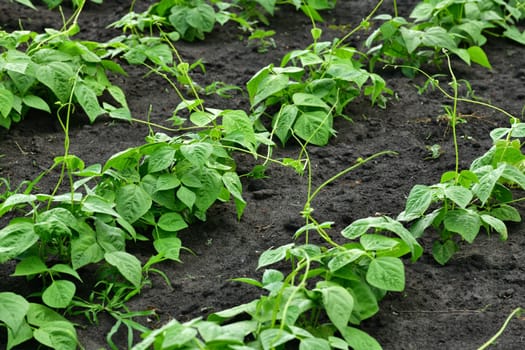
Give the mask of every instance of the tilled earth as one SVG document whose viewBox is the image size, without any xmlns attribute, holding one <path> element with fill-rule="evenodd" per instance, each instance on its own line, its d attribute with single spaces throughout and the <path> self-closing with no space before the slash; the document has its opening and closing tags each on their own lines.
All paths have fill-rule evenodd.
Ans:
<svg viewBox="0 0 525 350">
<path fill-rule="evenodd" d="M 320 184 L 358 159 L 385 150 L 395 151 L 399 155 L 379 158 L 348 174 L 326 188 L 312 204 L 318 221 L 334 221 L 333 237 L 337 239 L 340 230 L 356 219 L 383 214 L 395 216 L 402 211 L 408 193 L 415 184 L 435 184 L 442 173 L 454 168 L 454 153 L 448 123 L 439 117 L 444 113 L 442 106 L 450 102 L 436 91 L 418 95 L 415 85 L 423 84 L 423 78 L 408 79 L 399 72 L 387 69 L 379 72 L 395 92 L 386 109 L 372 108 L 366 100 L 353 102 L 346 112 L 354 121 L 336 120 L 337 135 L 326 148 L 310 147 L 314 185 Z M 416 263 L 406 262 L 407 284 L 404 293 L 390 293 L 381 304 L 381 312 L 360 326 L 379 340 L 384 349 L 476 349 L 494 334 L 515 307 L 525 307 L 525 227 L 521 224 L 510 227 L 509 240 L 502 243 L 497 236 L 481 234 L 472 245 L 467 245 L 444 267 L 438 265 L 429 254 L 433 237 L 423 237 L 425 255 Z M 292 242 L 294 231 L 303 224 L 300 214 L 306 199 L 306 177 L 300 177 L 290 169 L 271 166 L 265 179 L 246 181 L 243 186 L 248 205 L 241 220 L 237 221 L 233 204 L 216 204 L 209 213 L 207 222 L 196 224 L 181 234 L 182 243 L 195 254 L 182 253 L 183 264 L 167 263 L 160 266 L 172 282 L 171 289 L 159 277 L 128 305 L 133 310 L 155 309 L 161 317 L 146 324 L 153 328 L 173 318 L 183 321 L 246 302 L 258 296 L 258 289 L 230 281 L 236 277 L 258 277 L 257 260 L 262 250 Z M 176 44 L 184 60 L 191 62 L 202 59 L 207 73 L 195 73 L 193 77 L 202 87 L 217 80 L 243 87 L 253 74 L 266 65 L 277 62 L 290 50 L 303 48 L 309 45 L 311 22 L 301 13 L 285 6 L 270 20 L 276 46 L 261 54 L 247 42 L 246 37 L 234 24 L 219 27 L 202 42 Z M 15 184 L 35 177 L 63 152 L 64 136 L 52 116 L 31 115 L 8 131 L 0 130 L 0 175 Z M 494 69 L 490 70 L 454 62 L 456 77 L 469 80 L 477 96 L 520 117 L 525 103 L 525 47 L 500 39 L 491 39 L 485 48 Z M 71 152 L 89 164 L 102 163 L 115 153 L 143 142 L 148 130 L 144 126 L 101 119 L 91 125 L 80 115 L 71 129 Z M 125 66 L 129 77 L 115 77 L 114 81 L 124 88 L 134 117 L 145 119 L 151 105 L 151 121 L 164 123 L 179 101 L 163 79 L 153 76 L 144 77 L 146 71 L 139 67 Z M 491 146 L 489 131 L 496 127 L 509 125 L 506 117 L 492 110 L 462 103 L 459 110 L 467 121 L 458 127 L 461 166 L 465 168 Z M 105 27 L 128 12 L 130 0 L 106 0 L 102 6 L 89 4 L 80 17 L 81 38 L 104 41 L 121 33 Z M 61 23 L 59 12 L 41 8 L 36 12 L 7 1 L 0 3 L 0 25 L 5 30 L 15 30 L 22 24 L 25 29 L 40 31 L 48 27 L 59 28 Z M 343 36 L 341 29 L 355 26 L 374 8 L 374 1 L 340 1 L 334 11 L 324 12 L 324 40 Z M 79 338 L 86 349 L 108 348 L 104 337 L 114 322 L 103 314 L 96 326 L 79 317 Z M 525 349 L 525 325 L 523 317 L 513 321 L 492 349 Z M 13 290 L 28 294 L 32 287 L 25 280 L 7 277 L 13 272 L 13 264 L 5 264 L 0 270 L 0 291 Z M 249 109 L 246 93 L 237 93 L 230 100 L 211 95 L 205 97 L 207 107 Z M 295 157 L 299 151 L 297 146 L 291 145 L 274 151 L 274 157 Z M 53 173 L 41 182 L 39 192 L 50 192 L 59 176 Z M 239 172 L 248 172 L 255 161 L 238 155 Z M 438 158 L 431 158 L 427 146 L 441 145 L 442 153 Z M 362 32 L 351 39 L 351 45 L 360 46 L 367 34 Z M 401 15 L 407 16 L 415 1 L 400 4 Z M 147 259 L 149 252 L 142 247 L 130 247 L 132 252 Z M 391 13 L 391 2 L 385 2 L 379 13 Z M 136 11 L 144 10 L 152 0 L 137 3 Z M 125 348 L 124 334 L 118 334 L 119 348 Z M 90 271 L 82 271 L 87 281 Z"/>
</svg>

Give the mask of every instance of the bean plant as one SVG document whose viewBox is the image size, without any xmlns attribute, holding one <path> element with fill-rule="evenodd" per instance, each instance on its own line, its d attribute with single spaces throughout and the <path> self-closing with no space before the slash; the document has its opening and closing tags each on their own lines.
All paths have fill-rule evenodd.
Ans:
<svg viewBox="0 0 525 350">
<path fill-rule="evenodd" d="M 318 11 L 335 8 L 336 0 L 325 0 L 321 1 L 307 0 L 236 0 L 229 2 L 218 0 L 161 0 L 151 5 L 144 13 L 135 13 L 132 8 L 130 12 L 112 25 L 123 28 L 137 28 L 141 31 L 151 31 L 156 28 L 172 35 L 178 35 L 185 41 L 205 40 L 205 35 L 213 31 L 216 25 L 223 25 L 231 21 L 236 22 L 243 30 L 253 33 L 257 29 L 253 26 L 259 21 L 265 24 L 269 24 L 268 15 L 273 15 L 278 7 L 284 5 L 293 5 L 297 10 L 301 10 L 314 21 L 323 21 Z"/>
<path fill-rule="evenodd" d="M 362 95 L 368 96 L 373 104 L 385 107 L 387 95 L 392 93 L 381 76 L 370 72 L 363 68 L 359 52 L 354 48 L 343 45 L 339 42 L 315 42 L 305 49 L 292 51 L 284 56 L 279 67 L 268 65 L 257 72 L 246 85 L 254 115 L 259 118 L 267 114 L 272 119 L 272 132 L 284 144 L 292 137 L 297 137 L 310 143 L 321 146 L 325 145 L 336 132 L 333 128 L 334 117 L 341 116 L 351 120 L 345 113 L 345 107 L 356 98 Z M 320 34 L 317 30 L 314 35 Z"/>
<path fill-rule="evenodd" d="M 94 42 L 72 40 L 70 37 L 79 32 L 79 27 L 75 23 L 66 30 L 47 29 L 44 34 L 28 31 L 0 32 L 0 127 L 9 128 L 13 122 L 19 122 L 31 108 L 48 113 L 59 110 L 69 104 L 75 104 L 81 107 L 92 123 L 100 116 L 106 114 L 119 119 L 130 119 L 130 114 L 124 93 L 120 87 L 112 83 L 108 78 L 108 72 L 125 74 L 124 70 L 115 62 L 102 58 L 104 51 L 102 44 Z M 109 101 L 101 103 L 98 99 L 106 91 L 114 100 L 113 105 Z"/>
<path fill-rule="evenodd" d="M 458 57 L 467 64 L 476 63 L 487 68 L 492 68 L 486 53 L 481 47 L 487 42 L 487 35 L 498 34 L 525 45 L 525 35 L 516 27 L 517 22 L 525 17 L 525 4 L 521 1 L 478 1 L 472 0 L 450 1 L 425 0 L 417 4 L 409 16 L 411 20 L 395 15 L 382 14 L 374 18 L 381 23 L 378 28 L 369 36 L 365 43 L 371 58 L 372 68 L 378 61 L 394 65 L 399 64 L 410 66 L 403 68 L 403 72 L 408 75 L 414 75 L 416 71 L 412 68 L 418 68 L 427 63 L 441 64 L 444 60 L 443 49 Z"/>
</svg>

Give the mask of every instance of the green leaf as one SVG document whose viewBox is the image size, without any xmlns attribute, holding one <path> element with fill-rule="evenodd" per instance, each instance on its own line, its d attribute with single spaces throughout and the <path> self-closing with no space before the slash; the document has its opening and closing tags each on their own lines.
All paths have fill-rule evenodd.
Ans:
<svg viewBox="0 0 525 350">
<path fill-rule="evenodd" d="M 102 197 L 98 196 L 94 194 L 88 194 L 84 199 L 82 203 L 82 210 L 89 213 L 97 213 L 106 214 L 114 217 L 118 217 L 119 215 L 113 208 L 115 204 L 112 202 Z"/>
<path fill-rule="evenodd" d="M 29 303 L 21 296 L 11 292 L 0 292 L 0 321 L 4 323 L 15 335 L 25 322 L 25 316 L 29 309 Z"/>
<path fill-rule="evenodd" d="M 486 68 L 491 69 L 492 69 L 491 65 L 486 54 L 482 48 L 478 46 L 472 46 L 467 49 L 467 51 L 471 60 L 476 63 Z"/>
<path fill-rule="evenodd" d="M 479 232 L 481 226 L 481 222 L 479 214 L 471 210 L 461 209 L 455 209 L 447 212 L 443 221 L 445 229 L 451 232 L 457 233 L 463 237 L 467 242 L 472 243 Z"/>
<path fill-rule="evenodd" d="M 358 219 L 341 231 L 341 234 L 348 239 L 355 239 L 366 233 L 369 229 L 373 228 L 390 231 L 398 235 L 407 245 L 409 247 L 412 254 L 412 261 L 416 261 L 421 256 L 423 249 L 411 233 L 399 222 L 385 216 L 383 217 L 373 217 Z"/>
<path fill-rule="evenodd" d="M 36 10 L 36 6 L 35 8 L 31 1 L 32 0 L 14 0 L 17 2 L 33 9 L 34 10 Z"/>
<path fill-rule="evenodd" d="M 217 117 L 218 116 L 211 113 L 202 111 L 196 111 L 190 114 L 190 121 L 195 125 L 201 127 L 208 125 L 210 122 L 214 121 Z"/>
<path fill-rule="evenodd" d="M 186 16 L 186 22 L 191 26 L 204 32 L 210 32 L 213 30 L 215 22 L 215 12 L 212 6 L 205 4 L 201 3 L 195 7 L 188 10 Z"/>
<path fill-rule="evenodd" d="M 75 284 L 70 281 L 66 280 L 54 280 L 49 287 L 45 289 L 42 295 L 42 299 L 46 305 L 55 308 L 66 308 L 71 302 L 75 294 L 76 290 Z"/>
<path fill-rule="evenodd" d="M 217 199 L 223 188 L 221 175 L 216 171 L 207 168 L 203 168 L 199 174 L 199 181 L 203 185 L 195 190 L 196 198 L 195 205 L 201 212 L 205 212 Z"/>
<path fill-rule="evenodd" d="M 80 81 L 75 85 L 74 95 L 76 99 L 88 117 L 90 122 L 94 122 L 97 117 L 105 113 L 105 111 L 100 105 L 98 100 L 97 95 L 93 88 L 86 84 Z"/>
<path fill-rule="evenodd" d="M 42 344 L 56 350 L 77 350 L 78 342 L 76 332 L 72 324 L 67 321 L 54 321 L 52 322 L 46 323 L 39 328 L 35 330 L 33 334 L 35 339 Z"/>
<path fill-rule="evenodd" d="M 234 142 L 244 147 L 255 154 L 258 141 L 254 129 L 253 123 L 244 111 L 240 110 L 227 110 L 222 113 L 222 124 L 224 136 L 222 141 L 229 141 Z"/>
<path fill-rule="evenodd" d="M 13 107 L 14 101 L 14 96 L 12 92 L 11 91 L 4 88 L 0 88 L 0 113 L 3 118 L 8 118 L 9 115 Z"/>
<path fill-rule="evenodd" d="M 51 113 L 50 107 L 49 106 L 47 102 L 40 97 L 35 95 L 27 95 L 23 97 L 22 102 L 29 107 L 32 108 L 45 111 L 49 113 Z"/>
<path fill-rule="evenodd" d="M 310 143 L 319 146 L 323 146 L 327 144 L 331 136 L 335 134 L 335 130 L 332 128 L 333 124 L 333 118 L 332 113 L 320 111 L 312 111 L 308 112 L 302 112 L 297 119 L 294 126 L 294 131 L 297 136 Z"/>
<path fill-rule="evenodd" d="M 290 244 L 284 245 L 274 249 L 271 248 L 263 252 L 259 257 L 257 269 L 266 266 L 276 263 L 282 260 L 286 257 L 287 251 L 295 245 L 291 242 Z"/>
<path fill-rule="evenodd" d="M 165 145 L 155 150 L 149 157 L 148 160 L 148 172 L 152 173 L 164 170 L 170 167 L 174 163 L 175 159 L 175 154 L 176 152 L 174 148 L 168 145 Z"/>
<path fill-rule="evenodd" d="M 27 257 L 20 261 L 16 266 L 15 271 L 11 276 L 29 276 L 39 274 L 47 271 L 48 269 L 44 262 L 37 256 L 31 256 Z"/>
<path fill-rule="evenodd" d="M 163 173 L 158 176 L 155 188 L 157 192 L 158 191 L 162 191 L 172 189 L 178 187 L 181 183 L 181 182 L 174 173 Z"/>
<path fill-rule="evenodd" d="M 492 170 L 492 167 L 490 167 L 491 170 L 484 175 L 479 178 L 479 183 L 474 184 L 472 191 L 481 201 L 481 206 L 484 206 L 487 200 L 489 199 L 496 184 L 502 175 L 505 169 L 505 164 L 503 164 L 497 168 Z"/>
<path fill-rule="evenodd" d="M 142 269 L 140 261 L 133 255 L 123 251 L 116 251 L 114 252 L 109 252 L 104 254 L 104 259 L 111 265 L 117 268 L 118 270 L 135 288 L 140 289 L 141 285 L 142 277 Z"/>
<path fill-rule="evenodd" d="M 77 280 L 82 281 L 82 280 L 76 270 L 74 270 L 71 266 L 64 264 L 55 264 L 48 270 L 54 273 L 56 273 L 67 274 L 76 278 Z"/>
<path fill-rule="evenodd" d="M 402 262 L 399 258 L 391 257 L 379 257 L 371 260 L 366 276 L 366 281 L 375 287 L 389 291 L 403 291 L 405 286 L 405 279 L 404 266 Z"/>
<path fill-rule="evenodd" d="M 515 208 L 509 205 L 505 204 L 501 204 L 500 206 L 491 210 L 490 213 L 493 216 L 503 221 L 506 221 L 521 222 L 521 216 L 518 210 Z"/>
<path fill-rule="evenodd" d="M 49 63 L 40 65 L 37 76 L 36 76 L 39 81 L 50 89 L 61 102 L 67 102 L 69 99 L 73 85 L 73 81 L 75 78 L 75 74 L 70 66 L 63 62 L 51 62 Z"/>
<path fill-rule="evenodd" d="M 207 162 L 213 151 L 213 146 L 206 142 L 199 142 L 195 143 L 180 146 L 180 150 L 182 154 L 189 162 L 198 167 L 203 166 Z"/>
<path fill-rule="evenodd" d="M 322 338 L 305 338 L 303 339 L 302 339 L 299 346 L 299 350 L 330 350 L 331 348 L 330 343 L 326 340 Z"/>
<path fill-rule="evenodd" d="M 454 241 L 449 239 L 442 243 L 438 241 L 434 241 L 432 248 L 432 254 L 434 258 L 439 264 L 444 265 L 446 264 L 458 249 L 457 245 Z"/>
<path fill-rule="evenodd" d="M 336 285 L 330 285 L 332 286 L 318 288 L 322 295 L 322 299 L 323 305 L 331 322 L 335 325 L 338 330 L 342 331 L 347 326 L 353 309 L 354 301 L 352 295 L 343 287 Z"/>
<path fill-rule="evenodd" d="M 183 348 L 185 344 L 197 338 L 198 331 L 195 329 L 181 324 L 177 324 L 169 328 L 163 333 L 162 349 L 171 349 Z"/>
<path fill-rule="evenodd" d="M 272 66 L 267 66 L 254 75 L 247 84 L 248 91 L 252 108 L 253 108 L 266 99 L 271 96 L 274 95 L 283 90 L 288 86 L 289 79 L 287 75 L 283 74 L 275 74 L 271 73 Z"/>
<path fill-rule="evenodd" d="M 279 112 L 274 116 L 273 121 L 273 131 L 279 139 L 283 145 L 286 143 L 290 136 L 292 129 L 292 127 L 295 122 L 297 115 L 299 111 L 296 105 L 284 105 Z"/>
<path fill-rule="evenodd" d="M 101 220 L 97 218 L 95 221 L 96 235 L 96 239 L 101 248 L 106 252 L 121 251 L 125 250 L 125 241 L 126 235 L 124 231 L 118 227 L 111 225 L 107 224 Z"/>
<path fill-rule="evenodd" d="M 28 323 L 34 326 L 42 326 L 48 323 L 58 321 L 62 321 L 67 322 L 67 320 L 62 316 L 60 314 L 44 305 L 35 303 L 29 303 L 29 310 L 27 313 L 27 319 Z"/>
<path fill-rule="evenodd" d="M 134 184 L 130 184 L 122 187 L 117 190 L 115 199 L 117 212 L 128 222 L 133 223 L 145 214 L 151 207 L 152 201 L 149 195 L 141 187 Z"/>
<path fill-rule="evenodd" d="M 295 338 L 294 335 L 282 329 L 270 328 L 271 329 L 266 329 L 261 332 L 259 336 L 259 339 L 264 350 L 268 350 L 277 348 L 281 345 Z"/>
<path fill-rule="evenodd" d="M 295 105 L 307 107 L 314 107 L 324 109 L 329 112 L 330 108 L 322 99 L 317 96 L 312 94 L 302 93 L 297 93 L 293 94 L 292 99 Z"/>
<path fill-rule="evenodd" d="M 223 183 L 228 190 L 234 197 L 242 202 L 246 203 L 245 202 L 242 196 L 242 185 L 238 175 L 234 172 L 225 172 L 222 177 L 222 179 Z"/>
<path fill-rule="evenodd" d="M 0 263 L 3 263 L 11 259 L 16 257 L 24 252 L 34 245 L 38 241 L 39 237 L 34 231 L 33 224 L 26 222 L 17 222 L 4 227 L 0 232 Z"/>
<path fill-rule="evenodd" d="M 519 43 L 523 45 L 525 45 L 525 31 L 521 32 L 520 31 L 516 26 L 511 26 L 507 28 L 503 34 L 506 37 Z"/>
<path fill-rule="evenodd" d="M 341 331 L 341 334 L 349 346 L 354 350 L 382 350 L 381 345 L 372 337 L 363 331 L 356 328 L 351 327 L 347 327 Z"/>
<path fill-rule="evenodd" d="M 472 192 L 468 189 L 462 186 L 458 186 L 452 185 L 454 186 L 449 186 L 445 187 L 444 192 L 446 197 L 450 199 L 460 207 L 465 208 L 471 201 L 473 196 Z"/>
<path fill-rule="evenodd" d="M 392 238 L 377 234 L 365 234 L 360 237 L 360 242 L 364 249 L 370 251 L 375 250 L 373 251 L 380 250 L 389 250 L 393 249 L 399 245 L 399 242 Z"/>
<path fill-rule="evenodd" d="M 182 186 L 177 190 L 176 194 L 177 198 L 187 207 L 191 210 L 192 209 L 196 199 L 196 197 L 195 193 L 186 187 Z"/>
<path fill-rule="evenodd" d="M 155 249 L 158 253 L 167 258 L 176 261 L 180 261 L 179 256 L 182 245 L 181 240 L 177 237 L 162 237 L 164 238 L 155 239 L 153 243 Z"/>
<path fill-rule="evenodd" d="M 161 215 L 157 223 L 159 227 L 163 230 L 170 232 L 175 232 L 179 231 L 188 227 L 188 226 L 183 217 L 179 213 L 173 212 L 169 212 Z"/>
<path fill-rule="evenodd" d="M 504 222 L 497 218 L 493 216 L 485 214 L 484 214 L 480 216 L 480 217 L 483 223 L 487 224 L 488 225 L 497 232 L 499 233 L 502 240 L 507 240 L 508 236 L 507 228 Z"/>
<path fill-rule="evenodd" d="M 420 217 L 423 216 L 432 202 L 434 192 L 431 187 L 423 185 L 415 185 L 411 190 L 406 201 L 405 210 L 398 216 L 398 220 L 403 221 L 411 221 Z"/>
<path fill-rule="evenodd" d="M 78 236 L 71 238 L 71 260 L 72 266 L 75 270 L 85 265 L 98 262 L 103 259 L 104 253 L 102 249 L 97 242 L 96 237 L 96 233 L 86 224 L 85 226 Z"/>
<path fill-rule="evenodd" d="M 332 259 L 328 263 L 328 267 L 331 272 L 334 272 L 340 269 L 354 261 L 360 258 L 361 256 L 366 255 L 365 251 L 361 249 L 344 249 L 334 254 Z"/>
<path fill-rule="evenodd" d="M 521 187 L 521 189 L 525 189 L 525 175 L 522 170 L 519 169 L 512 165 L 508 164 L 506 164 L 504 168 L 504 170 L 502 176 L 506 179 Z"/>
</svg>

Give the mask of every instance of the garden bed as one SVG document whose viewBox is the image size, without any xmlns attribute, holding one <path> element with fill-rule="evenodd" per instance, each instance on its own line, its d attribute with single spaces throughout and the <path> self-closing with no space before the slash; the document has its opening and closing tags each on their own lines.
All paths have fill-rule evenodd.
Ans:
<svg viewBox="0 0 525 350">
<path fill-rule="evenodd" d="M 378 71 L 394 92 L 385 109 L 370 106 L 369 100 L 359 99 L 349 105 L 345 112 L 354 122 L 340 118 L 335 121 L 336 136 L 324 147 L 309 146 L 314 188 L 362 158 L 387 150 L 398 153 L 374 159 L 325 187 L 312 204 L 317 221 L 334 221 L 330 235 L 337 241 L 343 228 L 359 218 L 384 215 L 396 217 L 404 208 L 408 194 L 414 185 L 438 183 L 443 172 L 454 169 L 454 148 L 449 122 L 443 118 L 443 105 L 452 103 L 436 90 L 419 94 L 415 86 L 424 84 L 425 77 L 407 78 L 394 68 Z M 307 198 L 307 178 L 288 168 L 270 164 L 264 179 L 242 179 L 247 205 L 242 218 L 237 220 L 234 203 L 215 204 L 207 214 L 207 221 L 195 223 L 179 234 L 184 248 L 180 263 L 170 262 L 157 265 L 171 281 L 170 287 L 157 275 L 151 275 L 152 283 L 126 304 L 132 310 L 155 310 L 159 317 L 136 319 L 152 329 L 174 319 L 186 321 L 253 300 L 261 294 L 259 289 L 231 280 L 240 277 L 260 278 L 256 262 L 263 251 L 292 242 L 294 233 L 305 223 L 300 214 Z M 434 237 L 424 236 L 421 241 L 426 253 L 415 264 L 406 259 L 406 287 L 403 292 L 389 293 L 380 304 L 380 312 L 360 327 L 377 339 L 384 349 L 476 349 L 496 333 L 513 309 L 525 306 L 525 229 L 521 223 L 509 227 L 509 239 L 503 242 L 497 234 L 480 234 L 473 244 L 462 244 L 459 252 L 443 267 L 429 254 Z M 291 8 L 282 7 L 271 20 L 270 28 L 276 31 L 275 46 L 262 53 L 252 46 L 234 24 L 218 27 L 202 41 L 190 43 L 177 42 L 176 46 L 184 60 L 191 63 L 201 58 L 207 72 L 196 72 L 191 77 L 203 87 L 217 80 L 242 87 L 260 69 L 270 63 L 278 64 L 283 55 L 293 49 L 302 49 L 311 43 L 309 18 Z M 13 185 L 36 176 L 53 164 L 53 158 L 63 154 L 64 134 L 52 116 L 33 112 L 9 130 L 0 130 L 0 177 L 8 178 Z M 485 48 L 493 68 L 488 69 L 454 60 L 454 72 L 458 79 L 468 79 L 476 96 L 521 118 L 525 101 L 525 48 L 508 40 L 491 38 Z M 93 125 L 79 112 L 70 130 L 70 152 L 89 164 L 103 163 L 116 152 L 141 144 L 148 133 L 147 126 L 100 118 Z M 163 124 L 180 101 L 163 79 L 135 66 L 123 65 L 129 76 L 114 78 L 124 90 L 133 116 L 145 120 L 151 106 L 151 121 Z M 508 126 L 508 116 L 477 105 L 460 104 L 458 110 L 465 122 L 458 125 L 460 168 L 466 168 L 493 145 L 488 133 L 495 128 Z M 119 30 L 105 28 L 128 12 L 128 1 L 105 1 L 103 5 L 88 4 L 79 18 L 82 39 L 104 41 L 119 34 Z M 5 1 L 0 4 L 0 22 L 5 30 L 17 30 L 20 21 L 24 28 L 36 31 L 49 27 L 59 27 L 60 14 L 41 7 L 36 11 Z M 354 27 L 371 11 L 376 2 L 339 1 L 334 10 L 323 12 L 323 40 L 342 36 L 344 26 Z M 89 324 L 83 316 L 75 316 L 80 343 L 87 349 L 107 348 L 106 337 L 115 320 L 101 313 L 98 325 Z M 509 350 L 525 348 L 524 318 L 516 318 L 492 348 Z M 25 296 L 35 290 L 34 281 L 28 282 L 22 277 L 11 277 L 15 264 L 3 264 L 1 270 L 0 291 L 14 291 Z M 249 109 L 247 93 L 234 92 L 228 100 L 215 95 L 204 96 L 207 107 Z M 291 144 L 274 149 L 273 158 L 297 157 L 299 146 Z M 155 251 L 141 242 L 127 248 L 144 262 Z M 256 162 L 250 156 L 236 155 L 238 174 L 248 173 Z M 52 173 L 39 184 L 38 192 L 51 193 L 59 174 Z M 415 2 L 400 5 L 400 14 L 407 16 Z M 360 45 L 367 35 L 361 32 L 352 38 L 352 45 Z M 120 349 L 125 347 L 125 333 L 113 337 Z M 81 271 L 87 286 L 94 268 Z M 428 148 L 439 144 L 441 152 L 433 158 Z M 385 3 L 380 12 L 391 12 L 391 6 Z M 518 205 L 521 215 L 525 214 L 525 207 Z M 140 2 L 137 6 L 144 9 L 148 6 Z"/>
</svg>

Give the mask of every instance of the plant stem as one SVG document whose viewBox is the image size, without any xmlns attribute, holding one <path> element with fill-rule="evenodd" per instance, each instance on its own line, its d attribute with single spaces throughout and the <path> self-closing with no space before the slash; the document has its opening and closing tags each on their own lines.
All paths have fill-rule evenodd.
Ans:
<svg viewBox="0 0 525 350">
<path fill-rule="evenodd" d="M 490 346 L 500 337 L 507 327 L 513 317 L 515 316 L 519 317 L 520 315 L 524 310 L 523 308 L 519 307 L 515 309 L 514 309 L 510 315 L 507 318 L 502 326 L 496 334 L 480 347 L 476 350 L 484 350 L 488 348 Z"/>
<path fill-rule="evenodd" d="M 456 129 L 457 121 L 457 116 L 458 94 L 458 82 L 453 71 L 449 55 L 445 53 L 447 58 L 448 69 L 451 75 L 452 80 L 450 84 L 452 86 L 454 95 L 453 96 L 453 106 L 452 111 L 450 116 L 451 118 L 451 126 L 452 130 L 454 147 L 455 157 L 455 183 L 459 182 L 459 146 L 458 146 Z"/>
</svg>

